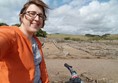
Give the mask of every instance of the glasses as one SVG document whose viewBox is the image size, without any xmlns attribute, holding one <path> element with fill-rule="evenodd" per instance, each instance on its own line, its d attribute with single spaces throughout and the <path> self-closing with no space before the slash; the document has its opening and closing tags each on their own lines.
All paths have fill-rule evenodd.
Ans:
<svg viewBox="0 0 118 83">
<path fill-rule="evenodd" d="M 39 18 L 39 19 L 44 20 L 46 20 L 46 17 L 44 15 L 40 14 L 39 14 L 35 11 L 27 11 L 23 14 L 26 14 L 32 18 L 34 19 L 37 15 Z"/>
</svg>

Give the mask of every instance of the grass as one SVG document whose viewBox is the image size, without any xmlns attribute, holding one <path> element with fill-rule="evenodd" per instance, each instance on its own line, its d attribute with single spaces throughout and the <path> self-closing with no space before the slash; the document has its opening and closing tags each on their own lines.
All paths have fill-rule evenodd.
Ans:
<svg viewBox="0 0 118 83">
<path fill-rule="evenodd" d="M 83 35 L 78 35 L 64 34 L 48 34 L 47 37 L 50 38 L 57 38 L 67 40 L 81 41 L 85 41 L 98 40 L 96 41 L 103 40 L 118 40 L 118 34 L 111 34 L 107 36 L 103 37 L 104 36 L 96 36 L 92 37 L 88 36 L 90 37 Z"/>
<path fill-rule="evenodd" d="M 70 39 L 76 39 L 87 40 L 88 38 L 83 35 L 77 35 L 65 34 L 48 34 L 47 37 L 50 38 L 54 38 L 67 39 L 67 40 Z"/>
</svg>

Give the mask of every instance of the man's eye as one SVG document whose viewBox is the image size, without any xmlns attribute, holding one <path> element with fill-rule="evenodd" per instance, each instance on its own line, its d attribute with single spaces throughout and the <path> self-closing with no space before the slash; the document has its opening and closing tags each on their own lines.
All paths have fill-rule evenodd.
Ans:
<svg viewBox="0 0 118 83">
<path fill-rule="evenodd" d="M 27 13 L 30 17 L 34 17 L 37 13 L 34 11 L 28 11 Z"/>
<path fill-rule="evenodd" d="M 45 16 L 41 14 L 42 15 L 39 15 L 40 18 L 45 19 Z"/>
<path fill-rule="evenodd" d="M 29 13 L 31 16 L 35 16 L 37 14 L 35 12 L 31 12 Z"/>
</svg>

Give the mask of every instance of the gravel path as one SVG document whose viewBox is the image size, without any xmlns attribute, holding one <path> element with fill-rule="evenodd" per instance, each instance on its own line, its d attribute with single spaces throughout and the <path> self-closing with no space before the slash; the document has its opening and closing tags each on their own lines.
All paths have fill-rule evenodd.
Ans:
<svg viewBox="0 0 118 83">
<path fill-rule="evenodd" d="M 46 59 L 46 63 L 48 70 L 49 75 L 51 82 L 52 83 L 52 82 L 55 83 L 63 83 L 63 82 L 68 80 L 70 76 L 70 74 L 68 70 L 64 67 L 64 63 L 69 63 L 67 64 L 72 65 L 74 70 L 76 70 L 79 75 L 83 75 L 86 77 L 84 78 L 89 78 L 91 80 L 97 80 L 97 83 L 118 83 L 118 60 L 108 59 Z"/>
</svg>

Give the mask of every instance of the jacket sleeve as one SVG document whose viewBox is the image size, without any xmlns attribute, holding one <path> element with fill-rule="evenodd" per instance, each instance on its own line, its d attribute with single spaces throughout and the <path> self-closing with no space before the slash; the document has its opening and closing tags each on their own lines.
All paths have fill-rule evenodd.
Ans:
<svg viewBox="0 0 118 83">
<path fill-rule="evenodd" d="M 7 54 L 8 54 L 9 51 L 12 45 L 11 44 L 11 40 L 13 37 L 14 32 L 11 30 L 9 26 L 0 26 L 0 59 Z"/>
<path fill-rule="evenodd" d="M 43 53 L 42 48 L 41 42 L 37 39 L 39 38 L 36 38 L 37 41 L 40 49 L 40 52 L 42 56 L 42 60 L 40 66 L 41 73 L 41 77 L 42 83 L 49 83 L 49 79 L 48 74 L 46 67 L 46 66 Z"/>
<path fill-rule="evenodd" d="M 42 61 L 40 65 L 41 71 L 41 77 L 42 83 L 49 83 L 48 73 L 47 72 L 46 65 L 43 57 L 42 60 Z"/>
</svg>

